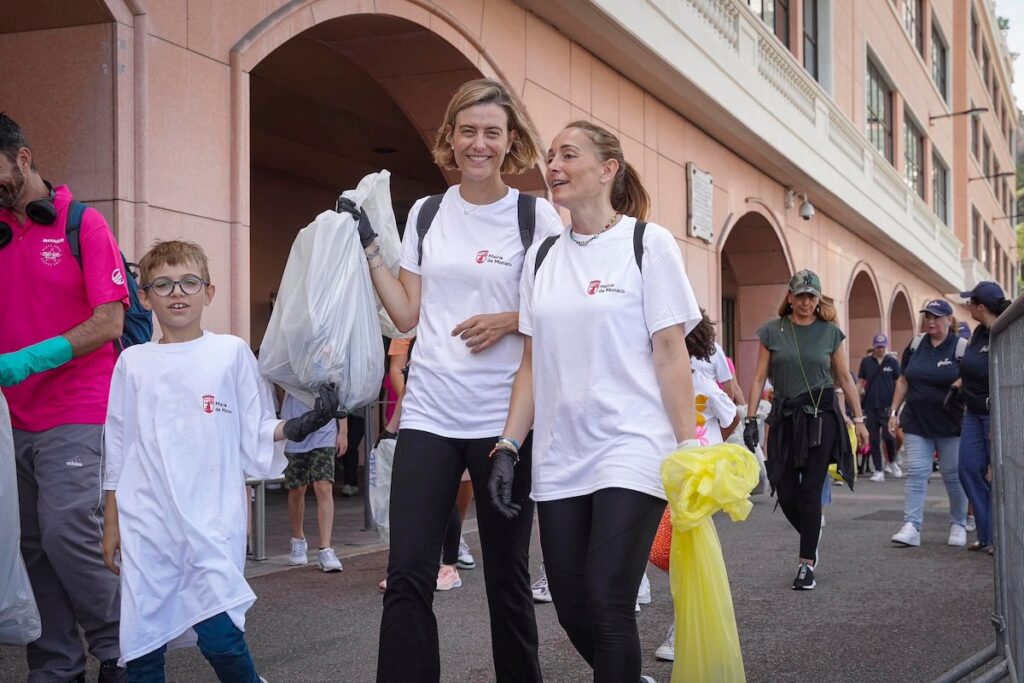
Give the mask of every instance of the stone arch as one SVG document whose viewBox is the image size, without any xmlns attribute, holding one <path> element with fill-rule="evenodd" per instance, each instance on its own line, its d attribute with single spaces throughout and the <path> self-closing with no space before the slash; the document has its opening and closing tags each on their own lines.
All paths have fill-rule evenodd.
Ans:
<svg viewBox="0 0 1024 683">
<path fill-rule="evenodd" d="M 904 285 L 898 284 L 894 290 L 889 304 L 890 348 L 900 354 L 907 346 L 917 330 L 917 322 L 909 293 Z"/>
<path fill-rule="evenodd" d="M 866 262 L 860 261 L 853 269 L 846 295 L 847 327 L 848 348 L 850 356 L 850 368 L 855 372 L 866 350 L 871 347 L 873 338 L 876 334 L 884 333 L 884 311 L 879 290 L 874 272 Z"/>
<path fill-rule="evenodd" d="M 734 359 L 741 388 L 746 391 L 752 378 L 758 350 L 757 329 L 767 320 L 776 315 L 778 305 L 784 296 L 794 269 L 790 253 L 780 226 L 772 214 L 757 206 L 753 206 L 724 230 L 718 248 L 720 271 L 721 313 L 720 342 L 727 353 Z"/>
</svg>

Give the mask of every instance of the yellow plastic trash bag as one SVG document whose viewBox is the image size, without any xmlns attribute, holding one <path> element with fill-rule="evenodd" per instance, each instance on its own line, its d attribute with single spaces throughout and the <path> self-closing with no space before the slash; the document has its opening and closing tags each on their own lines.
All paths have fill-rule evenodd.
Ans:
<svg viewBox="0 0 1024 683">
<path fill-rule="evenodd" d="M 754 457 L 746 448 L 733 444 L 721 444 L 713 446 L 689 449 L 672 453 L 662 463 L 661 474 L 670 507 L 673 530 L 670 566 L 670 581 L 675 608 L 675 660 L 672 677 L 673 683 L 731 683 L 745 681 L 744 667 L 727 573 L 712 515 L 722 509 L 735 521 L 745 520 L 753 506 L 747 497 L 758 481 L 759 467 Z"/>
</svg>

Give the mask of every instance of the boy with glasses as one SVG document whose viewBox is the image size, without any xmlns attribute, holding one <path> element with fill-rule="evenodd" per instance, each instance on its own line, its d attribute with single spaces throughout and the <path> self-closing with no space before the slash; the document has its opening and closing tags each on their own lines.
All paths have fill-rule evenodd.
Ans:
<svg viewBox="0 0 1024 683">
<path fill-rule="evenodd" d="M 252 683 L 260 681 L 243 635 L 245 613 L 256 599 L 245 580 L 246 476 L 265 479 L 284 468 L 283 451 L 274 447 L 274 441 L 301 441 L 336 417 L 338 402 L 333 387 L 320 387 L 314 409 L 286 421 L 277 420 L 270 387 L 259 376 L 255 357 L 243 339 L 202 330 L 202 310 L 211 303 L 216 289 L 210 282 L 207 257 L 199 246 L 185 241 L 158 242 L 140 261 L 142 303 L 156 314 L 162 335 L 159 341 L 127 348 L 117 361 L 111 386 L 105 430 L 105 467 L 103 488 L 106 492 L 103 560 L 115 575 L 123 572 L 121 610 L 121 662 L 127 666 L 128 681 L 163 681 L 165 650 L 197 643 L 221 681 Z"/>
</svg>

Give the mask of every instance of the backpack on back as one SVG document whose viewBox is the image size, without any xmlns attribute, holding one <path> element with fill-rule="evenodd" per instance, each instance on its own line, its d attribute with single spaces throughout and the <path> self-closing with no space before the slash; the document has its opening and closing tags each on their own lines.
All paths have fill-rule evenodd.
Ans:
<svg viewBox="0 0 1024 683">
<path fill-rule="evenodd" d="M 642 272 L 643 248 L 643 237 L 647 225 L 646 221 L 637 220 L 634 228 L 633 239 L 634 256 L 638 269 Z M 546 256 L 560 235 L 554 235 L 546 238 L 539 248 L 535 258 L 534 271 L 535 276 Z"/>
<path fill-rule="evenodd" d="M 965 354 L 968 344 L 968 340 L 958 336 L 955 354 L 955 359 L 959 362 Z M 926 335 L 925 333 L 920 333 L 913 338 L 910 347 L 911 353 L 915 352 Z"/>
<path fill-rule="evenodd" d="M 151 341 L 153 333 L 152 313 L 144 308 L 140 302 L 137 278 L 137 265 L 128 261 L 122 250 L 121 255 L 125 280 L 128 287 L 130 304 L 125 313 L 123 325 L 123 333 L 119 340 L 119 351 L 131 346 Z M 68 208 L 68 215 L 65 228 L 66 240 L 72 254 L 82 268 L 82 260 L 80 241 L 81 224 L 84 213 L 90 207 L 73 199 Z"/>
<path fill-rule="evenodd" d="M 518 221 L 520 236 L 524 249 L 528 250 L 533 242 L 536 220 L 536 203 L 537 199 L 535 196 L 520 192 L 518 199 Z M 418 264 L 422 264 L 424 239 L 439 209 L 444 194 L 428 196 L 421 207 L 417 219 L 416 228 L 418 239 Z"/>
</svg>

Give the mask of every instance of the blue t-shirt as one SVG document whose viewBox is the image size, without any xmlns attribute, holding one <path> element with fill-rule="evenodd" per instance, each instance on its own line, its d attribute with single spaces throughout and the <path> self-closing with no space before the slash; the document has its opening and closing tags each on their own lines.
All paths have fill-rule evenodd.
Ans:
<svg viewBox="0 0 1024 683">
<path fill-rule="evenodd" d="M 987 402 L 989 395 L 989 345 L 990 333 L 988 328 L 979 324 L 975 330 L 963 357 L 960 361 L 960 376 L 963 382 L 963 389 L 966 406 L 969 411 L 976 414 L 989 414 Z"/>
<path fill-rule="evenodd" d="M 857 378 L 864 380 L 866 385 L 864 397 L 862 403 L 864 409 L 885 409 L 890 407 L 895 389 L 896 381 L 900 374 L 900 363 L 893 357 L 887 354 L 879 362 L 872 354 L 862 359 Z"/>
<path fill-rule="evenodd" d="M 952 415 L 942 407 L 950 386 L 960 375 L 959 363 L 955 356 L 958 336 L 951 331 L 938 346 L 933 346 L 930 336 L 925 335 L 915 352 L 908 345 L 903 354 L 901 368 L 908 385 L 908 389 L 900 422 L 905 432 L 931 438 L 959 436 L 962 415 Z"/>
</svg>

